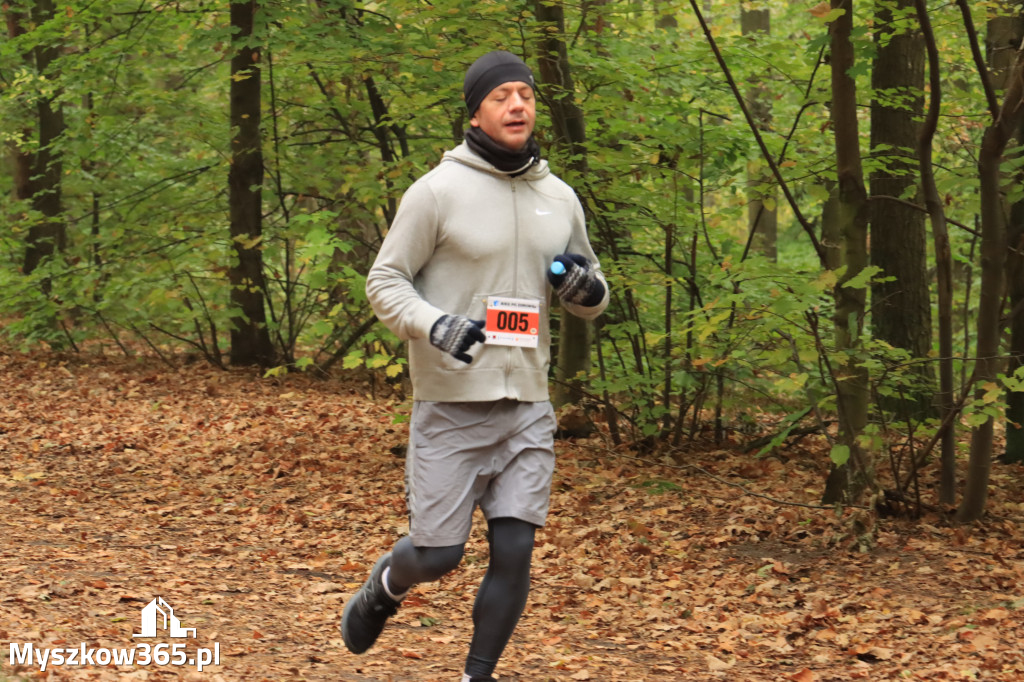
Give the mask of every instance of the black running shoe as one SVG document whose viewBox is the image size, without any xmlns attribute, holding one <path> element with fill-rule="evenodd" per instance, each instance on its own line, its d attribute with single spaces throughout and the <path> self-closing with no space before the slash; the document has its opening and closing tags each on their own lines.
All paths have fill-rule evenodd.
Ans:
<svg viewBox="0 0 1024 682">
<path fill-rule="evenodd" d="M 345 645 L 353 654 L 361 654 L 370 648 L 378 638 L 388 619 L 396 613 L 400 603 L 390 598 L 384 590 L 382 578 L 385 569 L 390 565 L 391 554 L 387 553 L 376 562 L 366 583 L 349 599 L 344 608 L 340 627 Z"/>
</svg>

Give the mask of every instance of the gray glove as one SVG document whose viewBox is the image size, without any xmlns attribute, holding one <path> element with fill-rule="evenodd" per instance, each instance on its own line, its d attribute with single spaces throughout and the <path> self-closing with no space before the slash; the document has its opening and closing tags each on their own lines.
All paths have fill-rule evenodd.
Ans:
<svg viewBox="0 0 1024 682">
<path fill-rule="evenodd" d="M 446 314 L 439 318 L 433 325 L 430 332 L 430 340 L 431 344 L 459 360 L 468 364 L 474 359 L 466 351 L 477 342 L 484 342 L 486 337 L 482 329 L 486 323 L 482 320 L 472 320 L 464 316 Z"/>
<path fill-rule="evenodd" d="M 578 254 L 566 253 L 555 257 L 551 267 L 547 273 L 548 279 L 561 301 L 587 307 L 598 305 L 603 299 L 605 294 L 605 286 L 585 257 Z"/>
</svg>

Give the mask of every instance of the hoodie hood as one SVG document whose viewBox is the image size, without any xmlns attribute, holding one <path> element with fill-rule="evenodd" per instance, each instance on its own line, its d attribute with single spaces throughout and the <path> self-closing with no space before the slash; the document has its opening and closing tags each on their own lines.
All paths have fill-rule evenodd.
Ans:
<svg viewBox="0 0 1024 682">
<path fill-rule="evenodd" d="M 518 179 L 533 181 L 542 179 L 550 174 L 549 166 L 545 159 L 541 159 L 528 168 L 524 173 L 516 176 L 516 171 L 501 171 L 470 149 L 467 143 L 464 141 L 457 146 L 443 155 L 442 162 L 456 162 L 496 176 L 510 178 L 514 176 Z"/>
</svg>

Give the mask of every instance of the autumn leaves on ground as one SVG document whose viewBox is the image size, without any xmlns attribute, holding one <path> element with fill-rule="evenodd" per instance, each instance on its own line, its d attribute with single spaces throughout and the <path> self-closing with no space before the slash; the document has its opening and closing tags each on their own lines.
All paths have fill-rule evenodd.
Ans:
<svg viewBox="0 0 1024 682">
<path fill-rule="evenodd" d="M 247 372 L 220 372 L 195 363 L 174 368 L 151 361 L 0 354 L 0 680 L 459 680 L 469 632 L 473 596 L 487 560 L 483 534 L 474 534 L 461 569 L 436 584 L 417 587 L 373 650 L 359 658 L 345 651 L 336 626 L 344 600 L 358 587 L 378 553 L 405 532 L 401 456 L 408 405 L 369 392 L 367 385 L 294 376 L 271 381 Z M 955 529 L 939 514 L 914 522 L 814 508 L 825 470 L 822 456 L 809 441 L 759 461 L 733 443 L 726 450 L 697 445 L 658 463 L 638 461 L 629 450 L 613 451 L 601 434 L 586 440 L 560 441 L 550 523 L 538 536 L 531 602 L 497 672 L 506 680 L 1024 680 L 1024 552 L 1021 541 L 1024 506 L 1019 470 L 997 470 L 998 494 L 982 527 Z M 162 627 L 156 638 L 140 638 L 143 607 L 160 596 L 195 637 L 172 639 Z M 90 665 L 41 665 L 25 658 L 28 643 L 34 652 L 75 649 L 95 652 Z M 115 664 L 109 651 L 144 648 L 170 664 Z M 219 644 L 219 663 L 199 671 L 188 663 Z"/>
</svg>

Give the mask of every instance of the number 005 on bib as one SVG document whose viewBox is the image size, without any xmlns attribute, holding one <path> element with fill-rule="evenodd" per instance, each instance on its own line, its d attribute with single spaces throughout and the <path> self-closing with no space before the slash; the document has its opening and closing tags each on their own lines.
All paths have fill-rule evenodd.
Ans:
<svg viewBox="0 0 1024 682">
<path fill-rule="evenodd" d="M 540 310 L 540 300 L 499 297 L 488 297 L 485 330 L 486 344 L 536 348 L 539 344 Z"/>
</svg>

